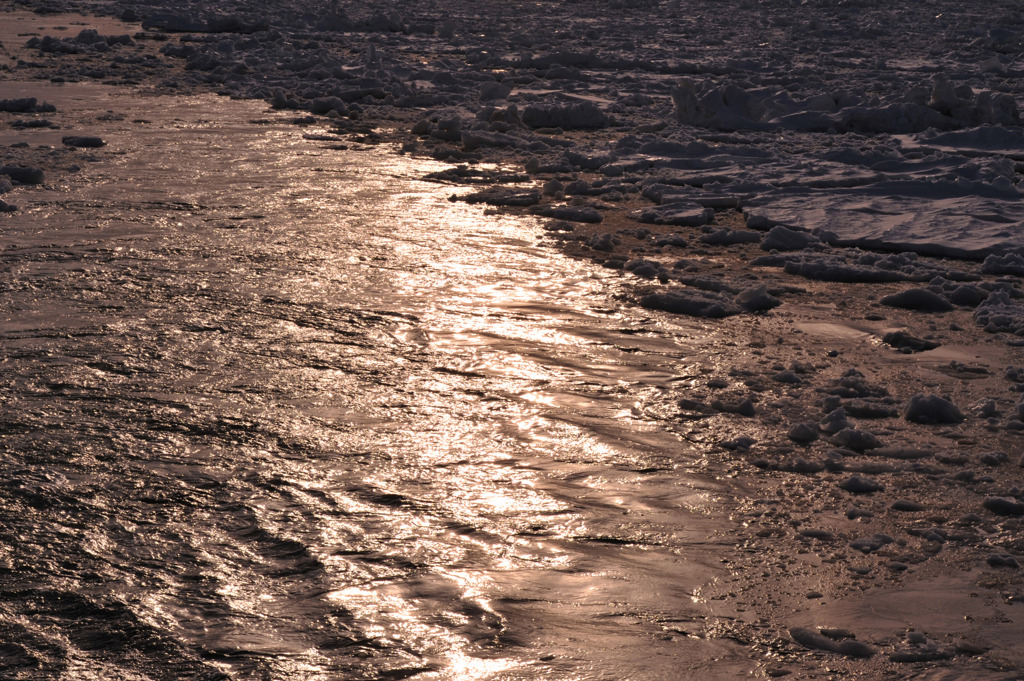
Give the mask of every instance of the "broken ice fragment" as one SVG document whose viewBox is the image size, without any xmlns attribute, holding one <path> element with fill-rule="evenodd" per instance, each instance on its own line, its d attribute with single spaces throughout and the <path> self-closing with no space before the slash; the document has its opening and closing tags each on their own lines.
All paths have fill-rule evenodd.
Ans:
<svg viewBox="0 0 1024 681">
<path fill-rule="evenodd" d="M 912 397 L 905 408 L 904 414 L 905 420 L 925 424 L 949 424 L 962 422 L 964 417 L 961 411 L 950 401 L 933 394 L 919 394 Z"/>
<path fill-rule="evenodd" d="M 782 304 L 779 299 L 769 294 L 765 285 L 755 285 L 740 292 L 735 298 L 735 302 L 748 312 L 754 312 L 765 311 L 776 307 Z M 792 374 L 792 378 L 797 380 L 779 379 L 777 375 L 775 380 L 779 380 L 782 382 L 799 383 L 800 379 L 792 371 L 788 371 L 788 374 Z"/>
<path fill-rule="evenodd" d="M 916 337 L 908 333 L 900 331 L 896 331 L 885 334 L 882 339 L 884 343 L 900 350 L 907 350 L 911 352 L 921 352 L 931 350 L 939 347 L 940 343 Z"/>
<path fill-rule="evenodd" d="M 796 627 L 789 630 L 790 635 L 795 641 L 808 648 L 828 651 L 851 657 L 865 658 L 872 657 L 876 652 L 874 648 L 864 643 L 851 639 L 847 639 L 840 641 L 835 641 L 809 628 Z"/>
<path fill-rule="evenodd" d="M 66 146 L 84 148 L 97 148 L 105 146 L 106 142 L 99 137 L 93 136 L 63 136 L 62 143 Z"/>
<path fill-rule="evenodd" d="M 878 491 L 882 489 L 882 485 L 873 479 L 862 477 L 857 475 L 853 475 L 840 483 L 839 487 L 853 494 L 870 494 Z"/>
<path fill-rule="evenodd" d="M 867 537 L 862 537 L 850 542 L 850 547 L 867 554 L 876 551 L 889 544 L 895 541 L 891 536 L 883 534 L 877 533 Z"/>
<path fill-rule="evenodd" d="M 983 507 L 997 515 L 1008 516 L 1024 516 L 1024 504 L 1009 498 L 999 497 L 988 497 L 983 502 Z"/>
<path fill-rule="evenodd" d="M 882 445 L 876 436 L 870 432 L 848 427 L 841 430 L 831 437 L 831 443 L 858 452 L 877 448 Z"/>
<path fill-rule="evenodd" d="M 726 297 L 710 292 L 677 290 L 651 294 L 639 298 L 641 306 L 650 309 L 657 309 L 678 314 L 683 314 L 696 317 L 719 318 L 740 314 L 741 309 Z"/>
<path fill-rule="evenodd" d="M 931 312 L 939 312 L 952 310 L 954 306 L 948 300 L 936 293 L 924 288 L 907 289 L 898 293 L 885 296 L 880 300 L 881 304 L 900 308 Z"/>
</svg>

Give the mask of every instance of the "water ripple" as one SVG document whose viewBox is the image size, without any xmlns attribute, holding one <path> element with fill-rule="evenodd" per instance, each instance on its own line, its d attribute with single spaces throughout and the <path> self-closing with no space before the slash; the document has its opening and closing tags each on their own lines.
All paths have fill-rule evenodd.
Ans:
<svg viewBox="0 0 1024 681">
<path fill-rule="evenodd" d="M 716 484 L 681 473 L 686 444 L 635 406 L 647 391 L 658 392 L 676 376 L 684 332 L 618 333 L 642 323 L 608 306 L 606 274 L 541 250 L 534 243 L 535 224 L 448 201 L 443 189 L 417 179 L 443 166 L 378 150 L 340 152 L 322 149 L 284 122 L 258 126 L 240 123 L 262 114 L 259 104 L 205 98 L 147 100 L 107 90 L 124 117 L 99 131 L 117 153 L 89 166 L 71 188 L 38 187 L 0 237 L 0 339 L 0 627 L 4 675 L 16 679 L 547 679 L 620 677 L 658 642 L 658 618 L 696 616 L 690 590 L 708 576 L 714 547 L 699 497 Z M 97 106 L 91 86 L 71 84 L 44 97 L 63 108 Z M 689 646 L 671 655 L 719 655 Z"/>
</svg>

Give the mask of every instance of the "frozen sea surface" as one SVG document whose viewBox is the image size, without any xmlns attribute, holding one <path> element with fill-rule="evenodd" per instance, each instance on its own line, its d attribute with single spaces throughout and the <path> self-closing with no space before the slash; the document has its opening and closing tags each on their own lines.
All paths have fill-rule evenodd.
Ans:
<svg viewBox="0 0 1024 681">
<path fill-rule="evenodd" d="M 60 7 L 118 14 L 130 23 L 72 15 L 4 13 L 2 94 L 55 102 L 58 112 L 4 112 L 5 158 L 39 159 L 49 183 L 4 194 L 22 210 L 2 217 L 3 349 L 0 624 L 7 670 L 18 678 L 277 678 L 570 679 L 771 674 L 805 678 L 899 667 L 908 678 L 1012 678 L 1020 657 L 1016 467 L 1022 309 L 1019 304 L 1021 84 L 1024 20 L 1016 3 L 755 2 L 475 3 L 331 3 L 302 14 L 290 3 L 68 2 Z M 669 281 L 672 289 L 737 313 L 713 324 L 619 307 L 624 278 L 536 247 L 534 217 L 500 217 L 447 199 L 454 190 L 415 179 L 432 173 L 454 183 L 483 181 L 495 195 L 544 196 L 539 213 L 616 225 L 580 247 L 597 257 L 613 246 L 626 211 L 694 230 L 672 235 L 699 274 L 675 269 L 650 234 L 624 271 Z M 880 427 L 827 434 L 843 445 L 909 440 L 922 448 L 869 461 L 836 451 L 820 425 L 855 424 L 832 403 L 849 382 L 869 396 L 889 391 Z M 910 424 L 897 413 L 910 387 L 956 398 L 968 420 L 948 429 Z M 727 461 L 762 464 L 769 498 L 733 502 L 743 491 Z M 867 662 L 841 659 L 819 625 L 886 650 Z M 985 265 L 843 248 L 849 246 L 985 259 Z M 74 149 L 61 144 L 65 134 L 103 135 L 104 149 Z M 895 327 L 909 344 L 942 346 L 907 356 L 884 343 Z M 891 309 L 892 298 L 934 306 L 932 313 Z M 797 450 L 788 422 L 819 440 Z M 200 95 L 212 92 L 271 103 L 275 109 Z M 745 299 L 771 314 L 740 313 L 732 289 Z M 760 245 L 785 252 L 740 260 Z M 861 416 L 881 407 L 853 402 Z"/>
<path fill-rule="evenodd" d="M 385 3 L 309 5 L 298 11 L 291 4 L 212 6 L 121 1 L 103 9 L 132 21 L 122 24 L 107 18 L 83 33 L 86 22 L 66 14 L 60 22 L 14 13 L 0 37 L 22 69 L 43 68 L 39 76 L 155 84 L 165 91 L 209 90 L 270 101 L 280 109 L 331 116 L 339 125 L 364 116 L 420 130 L 424 152 L 456 162 L 489 159 L 572 172 L 593 172 L 634 190 L 662 184 L 676 189 L 655 202 L 683 200 L 745 209 L 751 227 L 762 229 L 778 224 L 820 233 L 829 243 L 970 258 L 1024 250 L 1024 226 L 1018 165 L 1024 153 L 1019 99 L 1024 20 L 1014 2 L 995 2 L 982 10 L 957 3 L 735 2 L 725 12 L 699 3 L 633 1 L 566 9 L 565 4 L 452 4 L 446 11 Z M 59 69 L 32 61 L 47 54 L 62 57 Z M 570 136 L 572 130 L 602 131 L 598 136 Z"/>
<path fill-rule="evenodd" d="M 787 226 L 819 232 L 827 243 L 971 258 L 1024 250 L 1024 226 L 1018 165 L 1024 153 L 1019 96 L 1024 20 L 1014 3 L 998 2 L 981 11 L 954 3 L 735 3 L 734 12 L 695 3 L 621 2 L 566 11 L 564 4 L 455 3 L 444 12 L 427 6 L 268 3 L 259 10 L 246 3 L 199 5 L 121 1 L 103 9 L 131 20 L 127 25 L 106 18 L 90 32 L 71 14 L 66 25 L 35 30 L 40 21 L 16 12 L 0 38 L 27 70 L 39 55 L 61 55 L 61 67 L 40 75 L 157 84 L 165 91 L 205 89 L 271 101 L 280 109 L 331 116 L 339 123 L 364 116 L 411 127 L 416 123 L 429 154 L 457 162 L 489 159 L 571 172 L 594 171 L 629 188 L 663 184 L 677 189 L 656 202 L 685 201 L 744 208 L 751 227 Z M 604 131 L 590 138 L 559 138 L 576 129 Z"/>
</svg>

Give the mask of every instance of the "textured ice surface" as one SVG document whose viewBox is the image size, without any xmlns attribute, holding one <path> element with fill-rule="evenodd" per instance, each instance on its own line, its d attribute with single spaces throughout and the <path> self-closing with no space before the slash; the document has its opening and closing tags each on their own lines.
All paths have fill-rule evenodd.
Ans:
<svg viewBox="0 0 1024 681">
<path fill-rule="evenodd" d="M 829 244 L 916 252 L 929 255 L 982 258 L 989 254 L 1024 250 L 1024 202 L 1015 188 L 1001 189 L 990 184 L 967 181 L 942 182 L 888 181 L 859 187 L 822 190 L 804 187 L 781 189 L 766 193 L 745 209 L 749 226 L 763 227 L 780 225 L 814 232 Z"/>
<path fill-rule="evenodd" d="M 633 1 L 611 15 L 602 7 L 505 3 L 480 6 L 453 5 L 441 17 L 435 9 L 392 4 L 336 2 L 319 10 L 300 11 L 283 3 L 235 4 L 229 9 L 173 2 L 120 0 L 106 9 L 160 35 L 160 61 L 138 56 L 146 42 L 112 22 L 45 35 L 0 30 L 6 44 L 15 44 L 24 69 L 40 54 L 78 60 L 63 67 L 61 77 L 158 81 L 164 90 L 212 89 L 339 121 L 419 119 L 414 129 L 438 158 L 474 161 L 490 156 L 525 165 L 531 173 L 595 172 L 616 179 L 659 205 L 636 210 L 638 220 L 659 224 L 700 225 L 705 213 L 691 204 L 719 210 L 739 206 L 746 210 L 751 227 L 766 229 L 778 224 L 815 233 L 828 243 L 974 258 L 1024 249 L 1017 164 L 1024 156 L 1020 109 L 1022 20 L 1014 3 L 1002 2 L 971 10 L 944 2 L 925 5 L 814 2 L 716 6 Z"/>
</svg>

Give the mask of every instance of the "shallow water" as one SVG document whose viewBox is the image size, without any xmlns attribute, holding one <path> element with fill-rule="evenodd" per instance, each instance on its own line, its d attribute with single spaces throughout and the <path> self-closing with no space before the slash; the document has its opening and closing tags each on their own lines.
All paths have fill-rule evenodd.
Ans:
<svg viewBox="0 0 1024 681">
<path fill-rule="evenodd" d="M 700 590 L 720 576 L 716 553 L 725 540 L 729 493 L 680 437 L 637 405 L 671 388 L 702 349 L 699 326 L 665 327 L 613 302 L 606 273 L 536 246 L 537 225 L 447 200 L 453 189 L 416 179 L 443 166 L 376 148 L 340 149 L 252 103 L 213 98 L 145 98 L 97 85 L 20 85 L 88 123 L 75 132 L 104 136 L 106 149 L 80 152 L 82 171 L 65 182 L 15 193 L 22 212 L 3 217 L 0 434 L 0 615 L 6 678 L 132 679 L 197 678 L 266 679 L 666 679 L 684 668 L 711 678 L 734 678 L 751 667 L 739 645 L 704 634 L 718 625 Z M 32 143 L 58 143 L 62 130 L 18 133 Z"/>
</svg>

